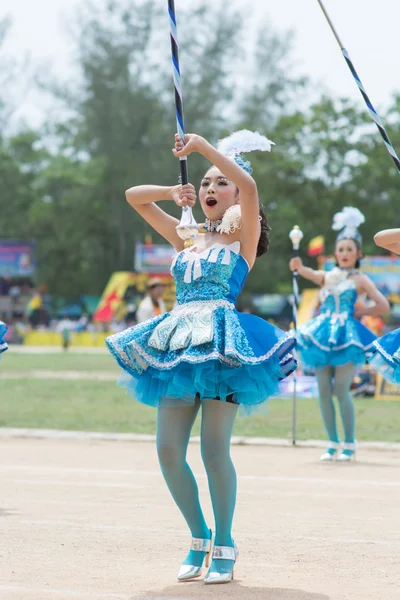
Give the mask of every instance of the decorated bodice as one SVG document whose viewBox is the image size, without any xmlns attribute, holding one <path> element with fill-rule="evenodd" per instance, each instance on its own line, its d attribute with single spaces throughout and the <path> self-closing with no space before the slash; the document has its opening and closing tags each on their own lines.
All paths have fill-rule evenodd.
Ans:
<svg viewBox="0 0 400 600">
<path fill-rule="evenodd" d="M 348 273 L 338 268 L 335 268 L 326 274 L 325 279 L 325 284 L 320 293 L 321 306 L 320 313 L 324 315 L 335 316 L 341 321 L 345 321 L 348 317 L 352 317 L 354 312 L 354 308 L 358 295 L 354 279 L 348 277 Z"/>
<path fill-rule="evenodd" d="M 238 295 L 242 289 L 249 270 L 246 260 L 239 253 L 241 243 L 237 241 L 229 245 L 217 243 L 198 254 L 189 248 L 178 253 L 175 257 L 170 270 L 175 280 L 177 301 L 179 305 L 201 300 L 226 300 L 234 304 Z"/>
</svg>

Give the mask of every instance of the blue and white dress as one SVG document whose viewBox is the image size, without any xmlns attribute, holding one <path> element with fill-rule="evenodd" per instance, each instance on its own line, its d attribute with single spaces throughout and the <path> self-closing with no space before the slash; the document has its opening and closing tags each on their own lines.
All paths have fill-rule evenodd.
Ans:
<svg viewBox="0 0 400 600">
<path fill-rule="evenodd" d="M 311 371 L 322 369 L 327 366 L 341 366 L 348 363 L 359 365 L 365 364 L 367 355 L 372 352 L 372 345 L 376 337 L 370 330 L 354 317 L 354 309 L 357 298 L 357 292 L 354 280 L 348 277 L 348 273 L 336 267 L 325 274 L 325 284 L 320 293 L 321 306 L 319 315 L 298 328 L 298 349 L 304 368 Z"/>
<path fill-rule="evenodd" d="M 374 341 L 373 346 L 374 354 L 370 361 L 373 368 L 380 372 L 385 379 L 394 384 L 400 384 L 400 328 L 399 328 Z"/>
<path fill-rule="evenodd" d="M 7 333 L 8 329 L 7 325 L 2 321 L 0 321 L 0 354 L 8 349 L 8 344 L 5 342 L 4 337 Z"/>
<path fill-rule="evenodd" d="M 156 317 L 107 338 L 107 346 L 124 371 L 118 383 L 128 388 L 128 393 L 144 404 L 154 406 L 186 406 L 194 403 L 197 396 L 200 400 L 217 399 L 238 404 L 248 413 L 278 391 L 278 382 L 296 369 L 296 361 L 290 353 L 296 342 L 290 335 L 254 315 L 239 313 L 235 308 L 235 303 L 249 272 L 248 264 L 240 253 L 240 242 L 227 245 L 216 243 L 199 254 L 188 248 L 175 255 L 171 268 L 176 284 L 177 306 L 170 312 Z"/>
</svg>

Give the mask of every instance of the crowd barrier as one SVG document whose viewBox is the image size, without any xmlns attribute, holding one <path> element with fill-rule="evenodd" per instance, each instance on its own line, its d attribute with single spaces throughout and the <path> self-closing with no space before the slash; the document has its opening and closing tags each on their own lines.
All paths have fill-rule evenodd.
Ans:
<svg viewBox="0 0 400 600">
<path fill-rule="evenodd" d="M 109 331 L 105 332 L 71 332 L 70 347 L 78 346 L 87 347 L 105 347 L 105 338 L 113 333 Z M 63 342 L 62 334 L 57 332 L 47 331 L 31 331 L 24 336 L 24 344 L 30 346 L 62 346 Z"/>
</svg>

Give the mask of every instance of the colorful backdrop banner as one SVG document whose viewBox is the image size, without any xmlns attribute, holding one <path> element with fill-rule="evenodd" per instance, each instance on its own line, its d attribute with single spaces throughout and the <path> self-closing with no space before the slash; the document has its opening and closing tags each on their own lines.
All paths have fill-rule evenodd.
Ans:
<svg viewBox="0 0 400 600">
<path fill-rule="evenodd" d="M 165 244 L 146 245 L 137 243 L 135 250 L 135 271 L 142 273 L 154 273 L 161 274 L 170 272 L 170 268 L 175 252 L 174 248 L 172 246 Z"/>
<path fill-rule="evenodd" d="M 0 240 L 0 276 L 23 277 L 30 277 L 34 275 L 36 267 L 35 263 L 34 244 L 21 241 L 10 241 Z"/>
</svg>

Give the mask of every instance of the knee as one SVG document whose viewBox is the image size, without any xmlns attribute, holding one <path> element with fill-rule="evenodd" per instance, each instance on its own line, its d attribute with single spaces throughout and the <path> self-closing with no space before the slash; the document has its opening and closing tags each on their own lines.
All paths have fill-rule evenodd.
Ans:
<svg viewBox="0 0 400 600">
<path fill-rule="evenodd" d="M 230 463 L 230 456 L 228 451 L 228 453 L 222 449 L 218 449 L 202 448 L 202 457 L 205 468 L 207 472 L 217 473 L 216 474 L 224 472 L 227 468 Z"/>
<path fill-rule="evenodd" d="M 184 460 L 184 453 L 175 445 L 168 443 L 157 444 L 157 452 L 160 465 L 164 468 L 169 469 L 179 468 Z"/>
<path fill-rule="evenodd" d="M 334 386 L 334 394 L 337 398 L 339 402 L 346 400 L 348 398 L 350 391 L 350 385 L 346 385 L 342 383 L 337 382 Z"/>
</svg>

